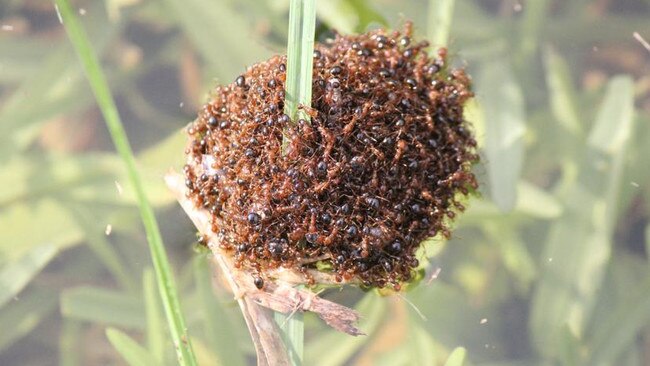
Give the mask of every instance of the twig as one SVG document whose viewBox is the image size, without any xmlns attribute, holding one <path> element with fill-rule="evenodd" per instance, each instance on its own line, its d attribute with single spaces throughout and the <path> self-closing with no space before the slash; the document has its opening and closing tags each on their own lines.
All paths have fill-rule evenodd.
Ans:
<svg viewBox="0 0 650 366">
<path fill-rule="evenodd" d="M 640 42 L 643 47 L 649 52 L 650 52 L 650 43 L 643 38 L 638 32 L 633 32 L 633 37 L 639 42 Z"/>
</svg>

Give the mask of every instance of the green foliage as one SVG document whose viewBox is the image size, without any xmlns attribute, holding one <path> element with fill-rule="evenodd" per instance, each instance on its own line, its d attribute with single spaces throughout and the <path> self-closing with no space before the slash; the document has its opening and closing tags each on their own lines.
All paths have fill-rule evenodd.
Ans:
<svg viewBox="0 0 650 366">
<path fill-rule="evenodd" d="M 309 117 L 301 107 L 311 108 L 313 57 L 316 16 L 316 0 L 291 0 L 289 12 L 289 32 L 287 50 L 287 60 L 285 112 L 294 122 L 301 118 L 310 121 Z"/>
<path fill-rule="evenodd" d="M 449 242 L 436 238 L 426 241 L 417 284 L 398 296 L 382 296 L 352 288 L 322 292 L 325 297 L 356 308 L 362 315 L 361 327 L 369 336 L 351 338 L 327 328 L 314 316 L 305 314 L 304 364 L 448 365 L 641 365 L 648 356 L 641 340 L 650 335 L 649 197 L 650 116 L 647 87 L 647 53 L 630 35 L 635 31 L 649 39 L 648 7 L 603 10 L 597 17 L 589 1 L 561 2 L 539 1 L 495 3 L 475 0 L 437 1 L 317 0 L 317 31 L 323 41 L 332 27 L 348 33 L 384 25 L 399 29 L 406 18 L 414 21 L 416 35 L 449 48 L 450 57 L 474 77 L 475 100 L 468 105 L 465 117 L 474 123 L 482 160 L 475 170 L 481 182 L 480 196 L 468 200 Z M 203 255 L 192 252 L 194 229 L 183 217 L 161 180 L 170 167 L 181 170 L 185 137 L 180 129 L 193 118 L 208 89 L 233 80 L 249 65 L 286 49 L 289 0 L 205 0 L 149 2 L 104 1 L 75 3 L 78 8 L 61 10 L 66 22 L 58 24 L 55 10 L 39 10 L 16 0 L 3 5 L 3 26 L 12 19 L 53 21 L 0 33 L 0 330 L 0 364 L 79 365 L 85 362 L 175 365 L 175 348 L 144 233 L 138 220 L 139 193 L 145 192 L 156 213 L 173 265 L 180 302 L 186 312 L 190 338 L 177 338 L 177 345 L 191 340 L 200 364 L 251 365 L 255 353 L 237 305 Z M 71 12 L 79 15 L 111 88 L 99 94 L 111 117 L 119 110 L 134 150 L 143 189 L 134 190 L 121 156 L 113 149 L 82 68 L 64 31 Z M 98 68 L 91 73 L 96 88 Z M 107 101 L 115 97 L 117 110 Z"/>
<path fill-rule="evenodd" d="M 465 348 L 461 347 L 457 347 L 452 352 L 447 360 L 444 365 L 447 366 L 461 366 L 465 365 L 466 355 L 467 357 L 467 352 Z"/>
<path fill-rule="evenodd" d="M 144 186 L 135 162 L 135 158 L 105 77 L 87 35 L 81 25 L 67 0 L 56 0 L 56 6 L 57 14 L 65 25 L 67 33 L 81 61 L 83 67 L 107 126 L 116 149 L 125 165 L 130 183 L 136 192 L 136 197 L 142 220 L 146 232 L 159 289 L 177 356 L 180 365 L 195 365 L 196 363 L 180 306 L 177 292 L 160 231 L 153 210 L 145 192 Z"/>
<path fill-rule="evenodd" d="M 129 336 L 123 332 L 113 328 L 108 328 L 106 331 L 106 335 L 108 339 L 113 346 L 127 362 L 130 366 L 143 366 L 155 364 L 153 356 L 148 353 L 146 349 L 145 349 Z"/>
</svg>

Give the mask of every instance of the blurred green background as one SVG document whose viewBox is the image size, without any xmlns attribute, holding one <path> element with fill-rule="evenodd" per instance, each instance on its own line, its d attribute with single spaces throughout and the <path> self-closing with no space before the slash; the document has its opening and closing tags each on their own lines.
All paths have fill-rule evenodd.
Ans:
<svg viewBox="0 0 650 366">
<path fill-rule="evenodd" d="M 364 316 L 361 326 L 369 336 L 352 338 L 327 328 L 311 314 L 306 316 L 305 365 L 442 365 L 456 346 L 466 347 L 470 365 L 650 365 L 650 206 L 650 53 L 641 40 L 650 40 L 650 0 L 456 0 L 450 32 L 449 51 L 458 65 L 466 65 L 474 81 L 477 101 L 468 106 L 466 117 L 474 123 L 483 158 L 476 170 L 483 192 L 468 203 L 469 209 L 457 222 L 452 241 L 429 240 L 427 277 L 412 290 L 391 298 L 353 288 L 326 291 L 323 297 L 356 307 Z M 51 2 L 39 0 L 2 0 L 0 10 L 0 365 L 85 365 L 126 363 L 107 339 L 106 328 L 114 344 L 129 344 L 157 364 L 176 363 L 152 273 L 150 259 L 135 200 L 84 75 Z M 195 114 L 211 86 L 232 81 L 246 66 L 285 51 L 288 0 L 109 0 L 72 1 L 101 59 L 154 204 L 173 263 L 193 344 L 201 365 L 254 365 L 253 347 L 235 301 L 208 267 L 205 254 L 195 250 L 195 231 L 162 183 L 163 173 L 183 163 L 184 137 L 180 130 Z M 430 10 L 438 1 L 362 0 L 318 0 L 317 38 L 324 39 L 335 29 L 346 34 L 380 26 L 400 28 L 405 20 L 413 20 L 419 37 L 430 37 L 435 26 Z"/>
</svg>

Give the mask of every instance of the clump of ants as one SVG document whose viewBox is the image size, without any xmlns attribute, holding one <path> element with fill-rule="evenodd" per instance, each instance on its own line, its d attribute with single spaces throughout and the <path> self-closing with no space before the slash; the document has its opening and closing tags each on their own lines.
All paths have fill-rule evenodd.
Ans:
<svg viewBox="0 0 650 366">
<path fill-rule="evenodd" d="M 277 56 L 252 66 L 231 84 L 217 87 L 189 128 L 188 163 L 183 170 L 193 203 L 211 212 L 213 230 L 223 236 L 222 247 L 233 252 L 237 265 L 253 271 L 256 286 L 263 287 L 266 270 L 281 266 L 301 270 L 324 263 L 340 282 L 356 281 L 368 287 L 391 286 L 396 289 L 411 279 L 418 264 L 415 253 L 423 239 L 440 234 L 449 238 L 449 221 L 464 208 L 460 200 L 478 187 L 470 168 L 478 159 L 475 140 L 463 115 L 463 104 L 471 97 L 470 80 L 463 69 L 453 69 L 447 65 L 446 49 L 440 48 L 433 58 L 427 54 L 428 42 L 413 42 L 411 25 L 407 24 L 402 32 L 377 30 L 361 35 L 340 35 L 325 44 L 316 44 L 313 56 L 313 95 L 311 108 L 304 108 L 310 119 L 293 121 L 283 112 L 285 96 L 286 56 Z"/>
</svg>

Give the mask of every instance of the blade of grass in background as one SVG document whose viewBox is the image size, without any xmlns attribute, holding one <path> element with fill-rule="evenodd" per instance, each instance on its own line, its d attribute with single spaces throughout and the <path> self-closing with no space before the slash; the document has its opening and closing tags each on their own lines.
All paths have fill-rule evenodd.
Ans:
<svg viewBox="0 0 650 366">
<path fill-rule="evenodd" d="M 204 328 L 210 349 L 216 356 L 221 365 L 236 366 L 246 366 L 246 361 L 245 354 L 238 342 L 237 337 L 233 336 L 236 332 L 229 320 L 228 315 L 224 310 L 223 305 L 217 301 L 213 289 L 211 279 L 212 274 L 207 257 L 202 255 L 196 257 L 193 264 L 194 270 L 194 276 L 200 304 L 199 309 L 204 313 L 204 320 L 202 324 Z"/>
<path fill-rule="evenodd" d="M 0 352 L 2 352 L 13 344 L 33 331 L 41 322 L 53 314 L 56 309 L 57 302 L 55 291 L 48 289 L 37 289 L 21 296 L 19 301 L 12 302 L 7 305 L 0 314 L 0 346 Z"/>
<path fill-rule="evenodd" d="M 123 262 L 105 235 L 104 228 L 100 227 L 92 212 L 88 207 L 81 205 L 71 205 L 69 212 L 71 216 L 75 218 L 84 232 L 88 246 L 103 263 L 114 278 L 124 289 L 134 293 L 138 290 L 132 275 Z"/>
<path fill-rule="evenodd" d="M 48 244 L 36 247 L 31 250 L 19 260 L 5 266 L 0 272 L 0 307 L 4 306 L 8 301 L 19 293 L 41 270 L 58 252 L 57 248 L 53 245 Z"/>
<path fill-rule="evenodd" d="M 329 328 L 326 333 L 321 333 L 317 342 L 309 342 L 306 348 L 305 364 L 319 366 L 334 366 L 344 364 L 367 343 L 366 337 L 352 337 Z M 383 298 L 378 298 L 374 293 L 370 292 L 363 297 L 355 307 L 358 312 L 364 316 L 361 320 L 360 328 L 369 334 L 373 334 L 378 330 L 385 318 L 388 310 L 387 301 Z M 327 354 L 327 358 L 322 356 Z"/>
<path fill-rule="evenodd" d="M 461 366 L 465 365 L 466 355 L 467 357 L 467 351 L 465 348 L 461 347 L 456 347 L 452 352 L 445 363 L 445 366 Z"/>
<path fill-rule="evenodd" d="M 553 114 L 557 120 L 564 129 L 577 136 L 581 136 L 583 132 L 578 110 L 576 98 L 576 92 L 570 74 L 569 68 L 564 59 L 551 48 L 547 47 L 544 53 L 544 62 L 546 70 L 546 81 L 549 92 L 550 102 Z"/>
<path fill-rule="evenodd" d="M 455 0 L 429 0 L 429 12 L 428 23 L 429 39 L 434 47 L 445 47 L 448 45 L 450 29 L 452 21 L 455 2 Z"/>
<path fill-rule="evenodd" d="M 80 358 L 81 360 L 81 353 L 79 350 L 81 346 L 82 326 L 80 322 L 72 319 L 64 319 L 61 329 L 59 339 L 59 366 L 72 366 L 81 365 Z"/>
<path fill-rule="evenodd" d="M 184 30 L 185 34 L 210 65 L 210 72 L 215 74 L 222 79 L 231 80 L 244 70 L 245 65 L 267 58 L 271 53 L 266 47 L 260 46 L 261 40 L 255 38 L 258 32 L 254 31 L 250 24 L 249 19 L 234 8 L 234 1 L 191 0 L 180 1 L 174 0 L 163 0 L 169 12 L 175 18 L 179 26 Z"/>
<path fill-rule="evenodd" d="M 157 364 L 151 354 L 128 335 L 114 328 L 108 328 L 106 331 L 106 335 L 109 341 L 118 352 L 127 362 L 130 366 L 145 366 Z"/>
<path fill-rule="evenodd" d="M 590 361 L 585 364 L 592 365 L 606 365 L 613 364 L 624 351 L 628 349 L 635 340 L 641 330 L 646 327 L 650 318 L 650 278 L 646 278 L 638 288 L 637 292 L 630 293 L 627 297 L 626 301 L 622 301 L 620 306 L 606 318 L 599 321 L 599 325 L 595 330 L 590 347 Z"/>
<path fill-rule="evenodd" d="M 289 11 L 289 28 L 287 52 L 287 63 L 286 94 L 284 111 L 294 123 L 300 118 L 310 121 L 309 115 L 298 107 L 311 108 L 313 56 L 316 16 L 316 7 L 315 0 L 291 0 Z M 304 343 L 304 330 L 303 315 L 300 311 L 295 313 L 287 315 L 275 312 L 275 318 L 283 333 L 283 337 L 290 358 L 295 365 L 302 364 Z M 286 134 L 283 140 L 283 152 L 289 144 Z"/>
<path fill-rule="evenodd" d="M 477 94 L 484 111 L 486 123 L 485 151 L 491 198 L 502 211 L 508 211 L 514 208 L 517 201 L 517 183 L 521 174 L 524 157 L 524 147 L 523 138 L 526 130 L 524 100 L 522 92 L 506 60 L 495 60 L 484 65 L 479 76 Z"/>
<path fill-rule="evenodd" d="M 538 0 L 526 2 L 524 7 L 524 14 L 522 19 L 521 32 L 521 37 L 518 52 L 517 65 L 520 66 L 524 64 L 533 54 L 537 48 L 539 43 L 539 37 L 547 18 L 550 1 L 546 0 Z"/>
<path fill-rule="evenodd" d="M 171 334 L 177 354 L 178 360 L 181 365 L 195 365 L 196 363 L 178 299 L 177 291 L 160 232 L 153 210 L 146 196 L 136 165 L 135 159 L 104 75 L 86 34 L 67 0 L 55 0 L 69 38 L 76 49 L 103 115 L 113 141 L 117 150 L 127 167 L 130 182 L 135 189 L 143 223 L 145 228 L 160 292 Z"/>
<path fill-rule="evenodd" d="M 60 300 L 60 307 L 62 315 L 68 318 L 93 322 L 102 324 L 114 325 L 132 329 L 144 329 L 146 319 L 143 309 L 143 305 L 140 299 L 129 294 L 101 288 L 97 287 L 82 286 L 65 290 L 61 293 Z"/>
<path fill-rule="evenodd" d="M 156 289 L 155 276 L 151 268 L 149 267 L 143 271 L 143 287 L 146 316 L 146 337 L 148 350 L 152 355 L 157 364 L 163 365 L 165 356 L 165 343 L 163 314 L 161 312 L 159 300 Z"/>
<path fill-rule="evenodd" d="M 606 96 L 599 110 L 580 163 L 578 178 L 576 182 L 560 192 L 560 200 L 566 204 L 565 214 L 551 227 L 541 259 L 540 270 L 542 274 L 539 284 L 532 298 L 530 324 L 532 338 L 541 354 L 548 357 L 558 357 L 559 341 L 562 329 L 568 324 L 571 331 L 580 339 L 584 338 L 585 328 L 591 317 L 606 268 L 609 263 L 614 229 L 618 216 L 617 212 L 627 146 L 633 129 L 633 83 L 630 78 L 618 76 L 612 79 L 608 86 Z"/>
</svg>

